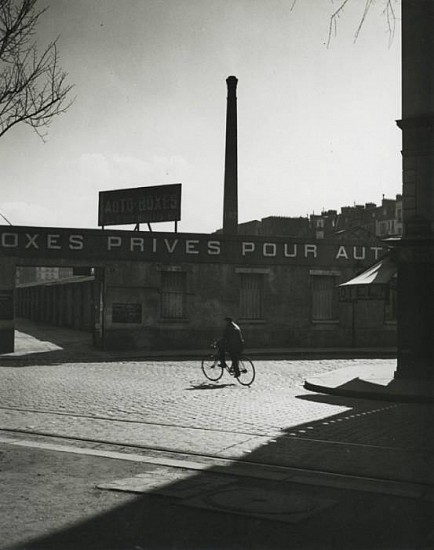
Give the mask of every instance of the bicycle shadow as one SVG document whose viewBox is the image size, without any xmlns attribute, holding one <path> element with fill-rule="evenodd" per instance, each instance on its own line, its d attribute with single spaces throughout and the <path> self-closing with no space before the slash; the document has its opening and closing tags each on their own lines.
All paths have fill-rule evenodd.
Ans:
<svg viewBox="0 0 434 550">
<path fill-rule="evenodd" d="M 235 386 L 238 384 L 232 383 L 218 383 L 220 382 L 211 383 L 203 382 L 205 383 L 195 384 L 188 388 L 186 388 L 187 391 L 204 390 L 216 390 L 223 389 L 227 387 Z"/>
</svg>

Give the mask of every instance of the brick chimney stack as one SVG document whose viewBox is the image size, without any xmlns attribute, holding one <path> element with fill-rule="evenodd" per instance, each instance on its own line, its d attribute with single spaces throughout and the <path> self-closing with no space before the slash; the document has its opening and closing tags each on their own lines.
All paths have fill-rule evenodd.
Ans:
<svg viewBox="0 0 434 550">
<path fill-rule="evenodd" d="M 238 79 L 234 76 L 229 76 L 226 80 L 228 93 L 227 98 L 226 135 L 225 160 L 224 188 L 223 223 L 223 234 L 237 234 L 238 228 L 238 187 L 237 164 L 237 103 L 236 90 Z"/>
</svg>

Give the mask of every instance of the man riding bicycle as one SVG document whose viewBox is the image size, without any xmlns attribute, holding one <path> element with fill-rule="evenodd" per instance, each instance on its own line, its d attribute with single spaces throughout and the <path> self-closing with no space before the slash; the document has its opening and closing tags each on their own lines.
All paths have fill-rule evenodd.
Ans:
<svg viewBox="0 0 434 550">
<path fill-rule="evenodd" d="M 231 369 L 235 377 L 239 377 L 240 374 L 239 369 L 239 360 L 243 350 L 244 344 L 244 339 L 240 327 L 235 323 L 231 317 L 226 317 L 225 320 L 226 325 L 223 333 L 223 337 L 216 343 L 218 351 L 218 356 L 221 366 L 226 367 L 225 357 L 226 351 L 229 355 L 232 363 Z"/>
</svg>

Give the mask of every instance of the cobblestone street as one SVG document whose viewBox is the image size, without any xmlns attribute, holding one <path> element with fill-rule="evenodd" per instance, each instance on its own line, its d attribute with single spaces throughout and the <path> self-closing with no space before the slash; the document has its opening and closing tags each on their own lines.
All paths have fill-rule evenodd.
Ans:
<svg viewBox="0 0 434 550">
<path fill-rule="evenodd" d="M 339 368 L 340 361 L 256 361 L 257 377 L 251 388 L 240 387 L 234 379 L 225 374 L 218 384 L 209 382 L 202 374 L 199 361 L 161 362 L 128 362 L 116 363 L 66 364 L 54 366 L 40 366 L 2 369 L 0 396 L 3 407 L 37 411 L 75 414 L 95 417 L 188 427 L 268 435 L 280 430 L 310 422 L 351 409 L 351 402 L 339 404 L 313 403 L 299 398 L 313 395 L 302 388 L 305 376 Z M 370 407 L 368 402 L 361 407 Z"/>
<path fill-rule="evenodd" d="M 426 458 L 419 453 L 431 450 L 432 441 L 426 437 L 426 424 L 431 408 L 426 406 L 327 396 L 306 391 L 301 385 L 307 376 L 358 363 L 346 360 L 290 361 L 256 361 L 257 377 L 251 388 L 242 387 L 226 373 L 219 383 L 212 383 L 205 379 L 200 368 L 200 361 L 164 361 L 142 362 L 134 361 L 5 367 L 0 368 L 1 386 L 0 428 L 4 430 L 14 430 L 123 444 L 253 460 L 252 456 L 264 463 L 286 463 L 313 468 L 342 467 L 349 469 L 346 473 L 361 473 L 382 477 L 397 476 L 412 481 L 422 481 L 416 476 L 418 469 L 407 472 L 405 464 L 411 454 L 418 464 L 425 464 Z M 359 460 L 354 461 L 354 452 L 376 458 L 367 462 L 360 471 Z M 386 360 L 364 360 L 371 366 Z M 389 468 L 392 460 L 396 468 Z"/>
</svg>

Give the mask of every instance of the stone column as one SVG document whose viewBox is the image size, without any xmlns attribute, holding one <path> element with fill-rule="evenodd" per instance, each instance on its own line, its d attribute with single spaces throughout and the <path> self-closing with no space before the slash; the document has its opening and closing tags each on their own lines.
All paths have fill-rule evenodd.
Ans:
<svg viewBox="0 0 434 550">
<path fill-rule="evenodd" d="M 236 90 L 238 79 L 234 76 L 230 76 L 226 79 L 228 92 L 227 99 L 226 136 L 225 159 L 224 190 L 223 221 L 223 234 L 237 234 L 238 228 L 238 191 L 237 168 L 237 105 Z"/>
<path fill-rule="evenodd" d="M 404 235 L 396 251 L 398 263 L 398 359 L 395 377 L 410 379 L 434 379 L 434 0 L 402 0 L 402 120 L 397 123 L 402 130 L 403 206 Z"/>
</svg>

